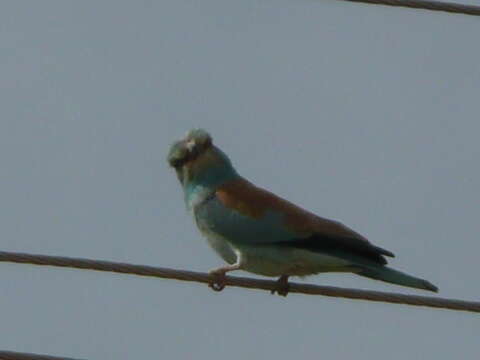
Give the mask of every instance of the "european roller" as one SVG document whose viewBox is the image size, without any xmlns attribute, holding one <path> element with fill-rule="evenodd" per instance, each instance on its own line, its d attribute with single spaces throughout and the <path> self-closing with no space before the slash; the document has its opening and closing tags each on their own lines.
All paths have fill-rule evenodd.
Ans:
<svg viewBox="0 0 480 360">
<path fill-rule="evenodd" d="M 253 184 L 238 174 L 227 155 L 213 144 L 211 136 L 204 130 L 196 129 L 190 131 L 185 138 L 174 143 L 171 147 L 168 157 L 168 162 L 175 170 L 184 192 L 185 202 L 202 234 L 206 237 L 210 246 L 229 264 L 210 271 L 212 278 L 211 287 L 217 290 L 223 289 L 227 272 L 240 270 L 271 277 L 278 277 L 276 292 L 285 296 L 288 292 L 288 277 L 293 276 L 304 276 L 326 272 L 346 272 L 403 286 L 437 292 L 437 287 L 427 281 L 387 267 L 386 256 L 393 257 L 393 253 L 374 245 L 361 235 L 339 222 L 320 217 Z"/>
</svg>

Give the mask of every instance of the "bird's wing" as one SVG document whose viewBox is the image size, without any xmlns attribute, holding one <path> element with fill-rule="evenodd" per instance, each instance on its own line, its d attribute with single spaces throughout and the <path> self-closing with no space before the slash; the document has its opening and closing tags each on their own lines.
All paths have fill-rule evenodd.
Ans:
<svg viewBox="0 0 480 360">
<path fill-rule="evenodd" d="M 382 264 L 387 264 L 383 255 L 394 256 L 391 252 L 375 246 L 364 237 L 341 223 L 320 217 L 297 206 L 290 202 L 254 185 L 243 178 L 240 178 L 222 185 L 216 192 L 215 197 L 210 203 L 207 212 L 216 219 L 214 227 L 216 231 L 235 241 L 253 244 L 277 244 L 281 246 L 290 246 L 320 252 L 334 254 L 350 254 Z"/>
</svg>

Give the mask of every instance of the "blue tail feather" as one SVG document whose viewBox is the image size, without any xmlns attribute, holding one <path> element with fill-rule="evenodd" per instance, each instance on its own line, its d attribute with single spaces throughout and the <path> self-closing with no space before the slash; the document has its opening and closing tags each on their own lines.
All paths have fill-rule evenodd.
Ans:
<svg viewBox="0 0 480 360">
<path fill-rule="evenodd" d="M 417 278 L 402 272 L 393 269 L 385 266 L 369 266 L 363 267 L 362 265 L 362 270 L 356 274 L 366 277 L 386 282 L 404 286 L 414 288 L 435 292 L 438 292 L 438 288 L 434 285 L 428 281 L 423 279 Z"/>
</svg>

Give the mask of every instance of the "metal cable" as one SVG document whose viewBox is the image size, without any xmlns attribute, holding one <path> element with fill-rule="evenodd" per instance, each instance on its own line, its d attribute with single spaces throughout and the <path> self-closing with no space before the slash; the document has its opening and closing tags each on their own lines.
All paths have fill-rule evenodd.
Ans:
<svg viewBox="0 0 480 360">
<path fill-rule="evenodd" d="M 452 13 L 457 13 L 469 15 L 480 16 L 480 6 L 468 5 L 461 4 L 455 3 L 443 2 L 424 0 L 342 0 L 344 1 L 362 3 L 377 4 L 390 6 L 403 7 L 422 9 L 447 12 Z"/>
<path fill-rule="evenodd" d="M 61 357 L 56 357 L 44 355 L 25 353 L 6 351 L 0 351 L 0 360 L 74 360 L 76 359 Z"/>
<path fill-rule="evenodd" d="M 140 265 L 86 259 L 7 252 L 0 252 L 0 262 L 9 262 L 52 266 L 94 270 L 172 279 L 205 283 L 211 283 L 212 279 L 210 275 L 198 272 Z M 420 296 L 345 288 L 294 283 L 289 283 L 289 292 L 316 295 L 392 303 L 429 307 L 472 312 L 480 312 L 480 302 L 476 302 L 425 296 Z M 272 290 L 277 288 L 277 281 L 227 276 L 226 285 L 253 289 Z"/>
</svg>

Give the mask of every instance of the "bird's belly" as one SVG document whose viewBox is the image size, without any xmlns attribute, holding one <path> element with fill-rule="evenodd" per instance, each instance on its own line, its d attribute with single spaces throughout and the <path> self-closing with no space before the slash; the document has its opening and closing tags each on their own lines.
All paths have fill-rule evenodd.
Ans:
<svg viewBox="0 0 480 360">
<path fill-rule="evenodd" d="M 346 272 L 354 271 L 351 263 L 345 260 L 335 257 L 306 250 L 293 248 L 281 247 L 275 246 L 264 245 L 260 246 L 244 246 L 237 248 L 242 257 L 242 269 L 249 272 L 266 276 L 279 276 L 283 275 L 296 276 L 303 276 L 315 274 L 322 272 Z"/>
</svg>

